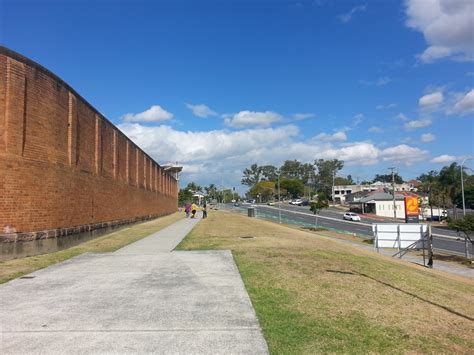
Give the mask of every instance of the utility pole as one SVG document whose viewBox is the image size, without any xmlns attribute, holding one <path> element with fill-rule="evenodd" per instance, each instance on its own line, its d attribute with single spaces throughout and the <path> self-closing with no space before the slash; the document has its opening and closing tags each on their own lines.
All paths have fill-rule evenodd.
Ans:
<svg viewBox="0 0 474 355">
<path fill-rule="evenodd" d="M 281 225 L 281 206 L 280 189 L 280 170 L 277 175 L 278 179 L 278 204 L 279 218 L 279 222 Z"/>
<path fill-rule="evenodd" d="M 467 160 L 471 160 L 474 158 L 468 157 L 464 159 L 463 160 L 461 164 L 461 184 L 462 196 L 463 214 L 464 218 L 466 214 L 465 202 L 464 189 L 463 169 L 463 166 L 466 161 Z"/>
<path fill-rule="evenodd" d="M 332 179 L 332 197 L 333 207 L 335 204 L 335 193 L 334 189 L 335 181 L 335 177 L 336 169 L 334 169 Z"/>
<path fill-rule="evenodd" d="M 393 200 L 394 218 L 398 218 L 396 216 L 396 206 L 395 189 L 395 181 L 394 172 L 396 168 L 394 167 L 390 167 L 389 170 L 391 170 L 392 178 L 392 184 Z"/>
</svg>

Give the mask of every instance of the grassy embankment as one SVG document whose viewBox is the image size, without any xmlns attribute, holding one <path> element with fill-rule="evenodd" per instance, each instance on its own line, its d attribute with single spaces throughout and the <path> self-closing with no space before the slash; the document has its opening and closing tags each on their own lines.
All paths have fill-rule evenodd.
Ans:
<svg viewBox="0 0 474 355">
<path fill-rule="evenodd" d="M 147 222 L 137 224 L 83 243 L 71 248 L 52 253 L 0 262 L 0 284 L 29 273 L 63 261 L 73 257 L 87 252 L 96 253 L 101 253 L 112 252 L 125 246 L 141 239 L 183 218 L 183 214 L 176 213 L 171 215 L 163 217 Z"/>
<path fill-rule="evenodd" d="M 200 222 L 179 246 L 181 250 L 231 249 L 233 253 L 261 325 L 271 353 L 306 353 L 347 352 L 351 353 L 390 352 L 429 352 L 472 353 L 474 342 L 472 336 L 474 328 L 474 283 L 470 280 L 427 269 L 362 250 L 315 234 L 286 227 L 273 223 L 224 212 L 211 212 L 208 219 Z M 244 239 L 240 237 L 255 237 L 255 239 Z"/>
</svg>

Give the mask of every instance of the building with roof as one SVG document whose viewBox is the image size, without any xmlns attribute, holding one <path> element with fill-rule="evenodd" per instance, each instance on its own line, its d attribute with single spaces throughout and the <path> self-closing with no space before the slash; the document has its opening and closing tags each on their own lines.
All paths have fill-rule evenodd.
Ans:
<svg viewBox="0 0 474 355">
<path fill-rule="evenodd" d="M 364 192 L 381 191 L 385 190 L 390 191 L 392 190 L 392 184 L 378 181 L 374 183 L 369 185 L 338 185 L 334 186 L 334 192 L 333 199 L 336 203 L 343 204 L 348 204 L 347 197 L 349 195 L 358 192 Z M 419 186 L 415 184 L 416 180 L 412 180 L 409 183 L 395 184 L 395 192 L 416 192 L 418 187 Z"/>
<path fill-rule="evenodd" d="M 365 197 L 360 193 L 355 193 L 348 196 L 351 202 L 352 209 L 356 209 L 363 213 L 369 213 L 384 217 L 394 217 L 394 209 L 396 213 L 396 218 L 403 219 L 405 218 L 405 197 L 414 197 L 421 198 L 417 194 L 410 192 L 400 192 L 395 194 L 395 206 L 392 194 L 382 190 L 365 193 Z"/>
</svg>

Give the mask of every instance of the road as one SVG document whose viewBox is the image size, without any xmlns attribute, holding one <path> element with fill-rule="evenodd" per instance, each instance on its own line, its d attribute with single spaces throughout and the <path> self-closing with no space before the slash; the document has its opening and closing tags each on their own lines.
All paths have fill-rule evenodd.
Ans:
<svg viewBox="0 0 474 355">
<path fill-rule="evenodd" d="M 328 228 L 350 233 L 354 233 L 361 236 L 372 237 L 372 223 L 394 223 L 393 221 L 380 219 L 368 218 L 364 216 L 361 217 L 361 222 L 346 221 L 341 218 L 344 212 L 335 208 L 322 210 L 318 217 L 318 225 L 322 227 Z M 437 250 L 451 254 L 465 256 L 465 250 L 464 239 L 459 239 L 456 232 L 437 227 L 432 227 L 433 237 L 433 247 Z M 316 218 L 314 214 L 309 209 L 309 207 L 291 205 L 282 203 L 281 206 L 281 217 L 283 223 L 296 224 L 304 226 L 314 226 Z M 279 217 L 279 211 L 278 206 L 269 206 L 261 204 L 255 204 L 257 216 L 277 221 Z M 236 208 L 230 204 L 226 207 L 238 209 L 247 209 L 251 205 L 242 205 Z M 472 244 L 469 244 L 469 251 L 472 256 Z"/>
</svg>

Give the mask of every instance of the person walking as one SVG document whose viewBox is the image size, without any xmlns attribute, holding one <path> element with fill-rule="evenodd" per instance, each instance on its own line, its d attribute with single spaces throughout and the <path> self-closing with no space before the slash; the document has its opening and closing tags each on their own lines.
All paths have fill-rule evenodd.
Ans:
<svg viewBox="0 0 474 355">
<path fill-rule="evenodd" d="M 189 203 L 186 203 L 185 206 L 184 211 L 185 209 L 186 217 L 187 218 L 188 218 L 190 214 L 191 206 Z"/>
<path fill-rule="evenodd" d="M 203 218 L 202 216 L 203 220 L 205 218 L 207 218 L 207 213 L 208 209 L 207 204 L 205 201 L 202 209 L 203 211 Z"/>
<path fill-rule="evenodd" d="M 195 218 L 196 213 L 198 208 L 196 204 L 194 203 L 192 203 L 191 208 L 191 218 Z"/>
</svg>

